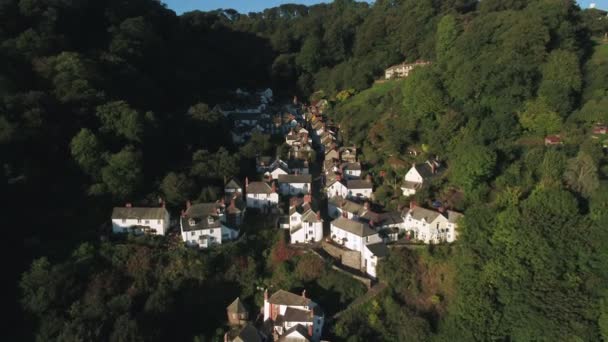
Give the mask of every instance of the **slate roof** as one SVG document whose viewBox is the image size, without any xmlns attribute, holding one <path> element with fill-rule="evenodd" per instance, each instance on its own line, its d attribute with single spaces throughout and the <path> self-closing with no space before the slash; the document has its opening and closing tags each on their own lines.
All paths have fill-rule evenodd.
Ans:
<svg viewBox="0 0 608 342">
<path fill-rule="evenodd" d="M 114 207 L 112 214 L 112 219 L 142 219 L 153 220 L 164 219 L 165 215 L 165 208 L 161 207 Z"/>
<path fill-rule="evenodd" d="M 380 223 L 383 225 L 399 224 L 404 222 L 403 218 L 399 212 L 391 211 L 392 212 L 387 212 L 379 214 Z"/>
<path fill-rule="evenodd" d="M 344 169 L 351 170 L 361 170 L 361 164 L 358 162 L 354 162 L 356 163 L 346 163 L 342 164 L 342 166 Z"/>
<path fill-rule="evenodd" d="M 429 178 L 433 176 L 433 173 L 431 167 L 426 163 L 422 163 L 424 164 L 416 164 L 414 167 L 421 176 L 423 178 Z"/>
<path fill-rule="evenodd" d="M 272 187 L 268 184 L 265 182 L 250 182 L 247 188 L 247 193 L 250 194 L 268 194 L 272 193 Z"/>
<path fill-rule="evenodd" d="M 310 175 L 300 175 L 284 174 L 280 174 L 278 178 L 279 183 L 311 183 L 312 181 L 312 176 Z"/>
<path fill-rule="evenodd" d="M 365 180 L 361 180 L 355 179 L 357 180 L 348 180 L 346 185 L 348 189 L 372 189 L 373 187 L 372 183 Z"/>
<path fill-rule="evenodd" d="M 239 332 L 237 336 L 231 341 L 236 342 L 262 342 L 262 340 L 259 334 L 257 329 L 250 323 L 247 323 Z"/>
<path fill-rule="evenodd" d="M 198 203 L 200 204 L 195 204 L 186 210 L 185 215 L 181 219 L 182 227 L 183 231 L 187 231 L 209 229 L 221 228 L 221 222 L 217 210 L 222 207 L 217 203 Z M 190 225 L 190 219 L 194 219 L 194 225 Z M 210 216 L 213 220 L 210 224 L 209 220 Z"/>
<path fill-rule="evenodd" d="M 380 258 L 385 257 L 388 253 L 388 249 L 384 243 L 383 242 L 379 242 L 379 243 L 370 244 L 366 245 L 366 248 L 372 252 L 376 257 Z"/>
<path fill-rule="evenodd" d="M 238 181 L 233 178 L 225 185 L 224 189 L 235 189 L 242 190 L 243 187 L 242 186 Z"/>
<path fill-rule="evenodd" d="M 425 219 L 429 223 L 436 219 L 439 215 L 441 215 L 442 214 L 437 211 L 431 210 L 425 208 L 419 207 L 415 207 L 411 209 L 410 209 L 409 213 L 414 219 L 419 220 Z"/>
<path fill-rule="evenodd" d="M 421 185 L 422 184 L 414 182 L 408 181 L 404 181 L 402 187 L 402 188 L 411 189 L 418 189 Z"/>
<path fill-rule="evenodd" d="M 238 297 L 227 307 L 227 311 L 230 313 L 246 313 L 247 311 L 246 307 L 244 306 L 239 297 Z"/>
<path fill-rule="evenodd" d="M 362 237 L 364 237 L 372 235 L 377 234 L 375 231 L 370 228 L 368 224 L 363 223 L 355 221 L 341 217 L 340 217 L 332 221 L 332 225 L 336 226 L 336 227 L 356 235 Z"/>
<path fill-rule="evenodd" d="M 287 307 L 283 316 L 284 316 L 284 320 L 287 322 L 312 322 L 313 318 L 310 310 L 303 310 L 290 307 Z"/>
<path fill-rule="evenodd" d="M 304 338 L 308 342 L 312 341 L 310 336 L 308 334 L 308 329 L 302 325 L 301 324 L 297 324 L 289 329 L 285 331 L 285 332 L 278 340 L 278 342 L 294 342 L 298 341 L 298 342 L 302 341 L 302 339 L 298 337 L 299 338 L 295 338 L 287 337 L 294 332 L 296 332 Z"/>
<path fill-rule="evenodd" d="M 294 294 L 290 292 L 282 290 L 278 290 L 268 299 L 269 303 L 274 304 L 292 306 L 308 306 L 311 301 L 310 299 L 299 295 Z"/>
</svg>

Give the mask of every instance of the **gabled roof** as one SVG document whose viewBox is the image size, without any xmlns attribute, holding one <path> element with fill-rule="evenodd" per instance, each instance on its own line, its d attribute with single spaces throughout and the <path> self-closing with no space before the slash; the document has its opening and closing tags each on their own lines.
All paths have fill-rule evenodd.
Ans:
<svg viewBox="0 0 608 342">
<path fill-rule="evenodd" d="M 240 331 L 236 337 L 231 341 L 235 342 L 262 342 L 262 340 L 258 331 L 251 323 L 247 323 Z"/>
<path fill-rule="evenodd" d="M 270 185 L 265 182 L 250 182 L 247 188 L 247 193 L 250 194 L 269 194 L 273 193 L 272 188 Z"/>
<path fill-rule="evenodd" d="M 218 209 L 222 209 L 220 203 L 200 203 L 193 205 L 187 209 L 184 215 L 181 219 L 182 227 L 183 231 L 187 231 L 220 228 L 221 224 Z M 191 219 L 195 221 L 192 225 Z"/>
<path fill-rule="evenodd" d="M 359 162 L 356 162 L 352 163 L 343 163 L 342 166 L 344 169 L 351 170 L 362 170 L 361 165 Z"/>
<path fill-rule="evenodd" d="M 282 174 L 278 176 L 278 179 L 279 183 L 311 183 L 312 181 L 312 176 L 310 175 L 298 175 L 286 174 Z"/>
<path fill-rule="evenodd" d="M 346 185 L 348 189 L 372 189 L 373 187 L 372 183 L 365 180 L 348 180 Z"/>
<path fill-rule="evenodd" d="M 382 242 L 378 242 L 380 243 L 369 244 L 365 246 L 373 255 L 379 258 L 385 257 L 388 253 L 388 249 L 386 245 Z"/>
<path fill-rule="evenodd" d="M 364 237 L 376 234 L 378 233 L 370 228 L 368 224 L 363 223 L 341 217 L 340 217 L 332 221 L 332 225 L 338 228 L 346 231 L 361 237 Z"/>
<path fill-rule="evenodd" d="M 404 222 L 403 218 L 399 212 L 392 211 L 390 212 L 386 212 L 379 215 L 380 224 L 383 225 L 399 224 Z"/>
<path fill-rule="evenodd" d="M 238 297 L 227 307 L 227 311 L 230 313 L 247 313 L 247 309 L 246 308 L 243 304 L 239 297 Z"/>
<path fill-rule="evenodd" d="M 426 163 L 422 163 L 424 164 L 417 164 L 413 166 L 423 179 L 424 178 L 429 178 L 433 176 L 433 173 L 431 167 Z"/>
<path fill-rule="evenodd" d="M 298 341 L 299 342 L 303 340 L 308 342 L 312 341 L 310 336 L 308 334 L 308 329 L 301 324 L 297 324 L 289 329 L 285 331 L 285 332 L 278 340 L 278 342 L 294 342 Z"/>
<path fill-rule="evenodd" d="M 417 206 L 409 210 L 409 215 L 410 215 L 416 220 L 420 220 L 424 219 L 429 223 L 436 219 L 437 217 L 441 215 L 441 213 L 437 211 L 431 210 Z"/>
<path fill-rule="evenodd" d="M 112 219 L 140 219 L 155 220 L 164 219 L 166 210 L 162 207 L 114 207 L 112 214 Z"/>
<path fill-rule="evenodd" d="M 307 306 L 311 303 L 310 299 L 302 296 L 294 294 L 290 292 L 282 290 L 279 290 L 273 294 L 267 301 L 272 304 L 292 306 Z"/>
<path fill-rule="evenodd" d="M 289 307 L 288 308 L 287 307 L 283 316 L 285 322 L 312 322 L 313 320 L 313 315 L 311 310 L 305 310 Z"/>
<path fill-rule="evenodd" d="M 242 185 L 238 181 L 233 178 L 225 185 L 224 189 L 237 189 L 242 190 Z"/>
</svg>

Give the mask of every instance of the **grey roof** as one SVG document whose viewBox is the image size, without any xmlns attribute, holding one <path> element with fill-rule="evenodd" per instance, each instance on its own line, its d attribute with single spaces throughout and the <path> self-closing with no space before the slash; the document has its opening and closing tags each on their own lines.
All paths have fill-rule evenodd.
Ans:
<svg viewBox="0 0 608 342">
<path fill-rule="evenodd" d="M 285 331 L 285 332 L 278 340 L 278 342 L 299 342 L 303 341 L 299 338 L 292 338 L 286 337 L 290 334 L 295 331 L 296 331 L 305 338 L 306 341 L 311 341 L 311 337 L 308 334 L 308 329 L 302 325 L 301 324 L 297 324 L 289 329 Z"/>
<path fill-rule="evenodd" d="M 402 188 L 411 189 L 416 189 L 420 188 L 421 184 L 422 183 L 418 183 L 409 181 L 404 181 L 402 187 Z"/>
<path fill-rule="evenodd" d="M 112 219 L 144 219 L 153 220 L 164 219 L 166 210 L 162 207 L 114 207 L 112 214 Z"/>
<path fill-rule="evenodd" d="M 313 318 L 312 312 L 309 310 L 305 310 L 289 307 L 285 310 L 284 316 L 284 320 L 287 322 L 312 322 Z"/>
<path fill-rule="evenodd" d="M 378 242 L 380 243 L 369 244 L 365 246 L 374 254 L 372 255 L 374 255 L 379 258 L 385 257 L 388 253 L 388 249 L 384 243 L 382 242 Z"/>
<path fill-rule="evenodd" d="M 238 181 L 233 178 L 225 185 L 224 189 L 237 189 L 242 190 L 242 185 Z"/>
<path fill-rule="evenodd" d="M 424 164 L 418 164 L 414 165 L 414 167 L 418 172 L 421 176 L 423 178 L 429 178 L 433 176 L 433 173 L 431 167 L 426 163 L 422 163 Z"/>
<path fill-rule="evenodd" d="M 294 294 L 290 292 L 282 290 L 279 290 L 273 294 L 269 299 L 269 303 L 273 304 L 293 306 L 308 306 L 311 301 L 310 299 L 299 295 Z"/>
<path fill-rule="evenodd" d="M 386 225 L 404 223 L 403 218 L 399 212 L 392 211 L 390 212 L 381 213 L 379 219 L 380 217 L 381 224 Z"/>
<path fill-rule="evenodd" d="M 218 209 L 221 209 L 221 205 L 217 203 L 198 203 L 200 204 L 195 204 L 186 210 L 185 215 L 181 219 L 182 227 L 183 231 L 187 231 L 208 229 L 221 228 L 221 224 L 218 212 Z M 191 224 L 190 219 L 194 219 L 194 225 Z"/>
<path fill-rule="evenodd" d="M 320 218 L 317 213 L 316 213 L 312 210 L 308 210 L 310 211 L 307 211 L 303 214 L 302 219 L 303 222 L 322 222 L 322 218 L 321 220 Z"/>
<path fill-rule="evenodd" d="M 247 188 L 247 193 L 254 194 L 254 193 L 261 194 L 261 193 L 268 194 L 272 193 L 272 187 L 268 184 L 265 182 L 250 182 Z"/>
<path fill-rule="evenodd" d="M 449 222 L 452 223 L 456 223 L 458 220 L 459 219 L 464 216 L 463 214 L 455 211 L 448 210 L 447 213 L 448 213 L 447 217 Z"/>
<path fill-rule="evenodd" d="M 257 329 L 250 323 L 247 323 L 240 331 L 238 335 L 231 341 L 236 342 L 262 342 L 262 340 L 259 334 Z"/>
<path fill-rule="evenodd" d="M 247 311 L 246 307 L 243 304 L 239 297 L 238 297 L 227 307 L 227 311 L 231 313 L 246 313 Z"/>
<path fill-rule="evenodd" d="M 419 220 L 425 219 L 427 222 L 431 222 L 440 215 L 442 214 L 437 211 L 431 210 L 425 208 L 419 207 L 415 207 L 411 209 L 410 209 L 409 213 L 414 219 Z"/>
<path fill-rule="evenodd" d="M 370 228 L 368 224 L 356 221 L 341 217 L 340 217 L 332 221 L 332 226 L 333 225 L 341 229 L 361 237 L 364 237 L 376 234 L 378 233 Z"/>
<path fill-rule="evenodd" d="M 351 170 L 361 170 L 361 164 L 358 162 L 354 162 L 356 163 L 346 163 L 342 164 L 342 166 L 344 169 Z"/>
<path fill-rule="evenodd" d="M 278 178 L 279 183 L 311 183 L 312 181 L 312 176 L 310 175 L 300 175 L 284 174 L 280 174 Z"/>
<path fill-rule="evenodd" d="M 356 179 L 358 180 L 348 180 L 347 183 L 347 188 L 350 189 L 372 189 L 373 187 L 372 183 L 365 180 L 360 180 Z"/>
</svg>

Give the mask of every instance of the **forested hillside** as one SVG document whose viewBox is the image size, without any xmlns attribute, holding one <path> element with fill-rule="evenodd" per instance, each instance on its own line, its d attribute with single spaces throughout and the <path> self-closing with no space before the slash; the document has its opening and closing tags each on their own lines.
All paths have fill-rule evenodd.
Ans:
<svg viewBox="0 0 608 342">
<path fill-rule="evenodd" d="M 391 254 L 380 275 L 389 285 L 388 295 L 337 320 L 331 335 L 338 340 L 566 340 L 587 341 L 608 340 L 608 164 L 605 135 L 593 135 L 594 124 L 608 124 L 608 46 L 605 40 L 608 24 L 603 11 L 581 9 L 572 1 L 534 0 L 420 0 L 376 1 L 373 5 L 346 0 L 314 6 L 286 5 L 245 15 L 230 9 L 177 15 L 154 0 L 0 0 L 0 153 L 2 184 L 10 241 L 25 250 L 9 272 L 12 317 L 28 328 L 15 331 L 16 340 L 208 340 L 221 337 L 223 321 L 208 310 L 224 315 L 225 301 L 240 295 L 252 304 L 260 301 L 256 286 L 310 287 L 319 296 L 332 291 L 334 312 L 363 292 L 359 285 L 300 255 L 287 255 L 275 234 L 251 222 L 250 237 L 238 245 L 203 254 L 176 247 L 163 240 L 131 239 L 117 243 L 99 242 L 99 231 L 112 207 L 128 201 L 150 206 L 163 197 L 171 210 L 179 209 L 187 199 L 215 200 L 226 177 L 248 175 L 257 155 L 276 152 L 271 137 L 256 135 L 244 147 L 233 146 L 223 117 L 211 108 L 225 101 L 236 88 L 272 87 L 279 96 L 330 100 L 329 115 L 340 124 L 342 141 L 362 147 L 363 161 L 371 172 L 384 174 L 378 185 L 377 198 L 390 208 L 404 203 L 396 182 L 412 162 L 436 155 L 448 165 L 447 172 L 415 196 L 419 204 L 440 198 L 466 214 L 458 243 L 428 251 Z M 374 84 L 391 64 L 428 59 L 433 64 L 416 69 L 407 79 Z M 559 133 L 563 145 L 546 147 L 543 138 Z M 415 158 L 406 156 L 412 147 L 423 152 Z M 143 256 L 154 255 L 149 263 L 141 264 Z"/>
</svg>

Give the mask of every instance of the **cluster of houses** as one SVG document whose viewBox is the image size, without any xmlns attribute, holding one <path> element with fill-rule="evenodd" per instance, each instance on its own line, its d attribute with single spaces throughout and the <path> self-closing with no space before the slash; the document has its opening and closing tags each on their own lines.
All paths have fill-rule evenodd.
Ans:
<svg viewBox="0 0 608 342">
<path fill-rule="evenodd" d="M 324 322 L 324 313 L 319 305 L 306 296 L 306 289 L 299 295 L 281 289 L 269 296 L 267 289 L 264 293 L 263 313 L 261 321 L 253 322 L 249 321 L 249 311 L 240 298 L 236 298 L 226 309 L 228 321 L 231 327 L 224 337 L 224 342 L 254 342 L 271 341 L 314 342 L 320 341 Z"/>
</svg>

